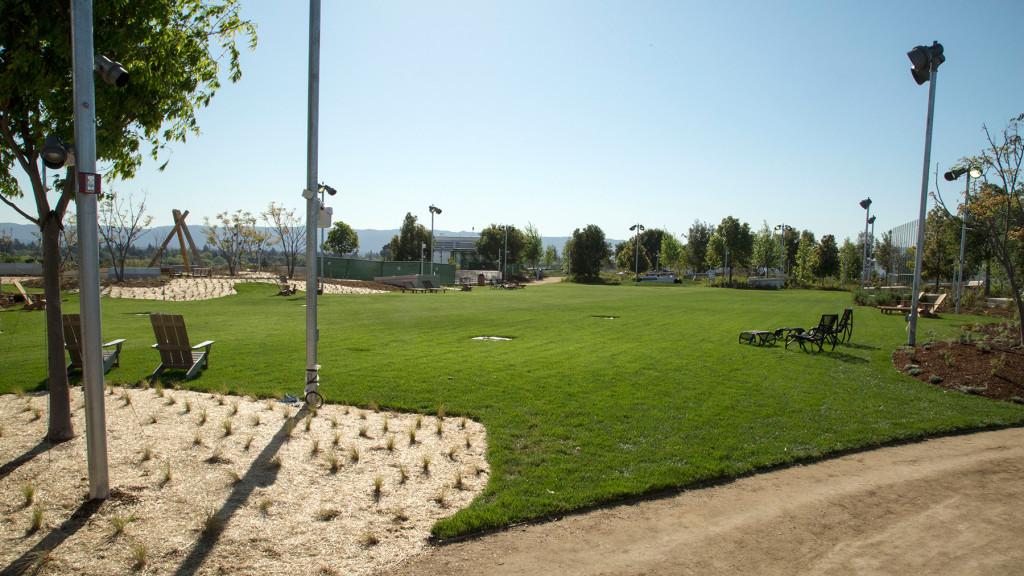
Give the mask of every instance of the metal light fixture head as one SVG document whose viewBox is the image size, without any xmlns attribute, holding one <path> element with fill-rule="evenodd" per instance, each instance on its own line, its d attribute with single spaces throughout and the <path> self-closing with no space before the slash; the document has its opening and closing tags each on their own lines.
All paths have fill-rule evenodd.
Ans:
<svg viewBox="0 0 1024 576">
<path fill-rule="evenodd" d="M 872 202 L 870 198 L 870 197 L 866 199 L 859 202 L 860 206 L 864 209 L 868 209 Z"/>
<path fill-rule="evenodd" d="M 873 225 L 875 221 L 876 217 L 877 216 L 872 216 L 868 219 L 868 223 Z"/>
<path fill-rule="evenodd" d="M 433 205 L 429 205 L 429 211 L 432 213 L 440 215 L 443 211 L 441 209 Z"/>
<path fill-rule="evenodd" d="M 319 186 L 319 192 L 322 193 L 326 192 L 328 195 L 333 196 L 337 194 L 337 190 L 327 184 L 321 183 Z"/>
<path fill-rule="evenodd" d="M 61 168 L 66 164 L 69 154 L 68 148 L 57 134 L 51 134 L 45 139 L 41 153 L 42 161 L 47 168 L 52 169 L 57 169 Z"/>
<path fill-rule="evenodd" d="M 976 167 L 971 167 L 967 168 L 958 168 L 947 171 L 944 175 L 944 179 L 948 181 L 954 181 L 964 174 L 968 172 L 971 178 L 979 178 L 982 174 L 981 170 Z"/>
<path fill-rule="evenodd" d="M 121 88 L 125 86 L 129 83 L 130 75 L 120 63 L 113 61 L 103 55 L 95 54 L 94 59 L 95 69 L 99 72 L 104 81 L 109 84 Z"/>
<path fill-rule="evenodd" d="M 943 49 L 942 45 L 934 41 L 932 47 L 921 46 L 917 46 L 906 54 L 912 63 L 912 75 L 918 85 L 922 85 L 930 79 L 931 71 L 937 69 L 940 64 L 944 62 Z"/>
</svg>

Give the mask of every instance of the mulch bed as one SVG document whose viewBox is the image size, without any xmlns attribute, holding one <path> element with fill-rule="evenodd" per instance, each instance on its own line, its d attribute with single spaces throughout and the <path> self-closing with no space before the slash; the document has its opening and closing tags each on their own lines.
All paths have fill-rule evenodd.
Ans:
<svg viewBox="0 0 1024 576">
<path fill-rule="evenodd" d="M 892 360 L 896 369 L 916 379 L 962 393 L 974 394 L 998 400 L 1024 403 L 1024 350 L 1020 346 L 1020 325 L 1016 322 L 1005 321 L 1000 323 L 961 326 L 964 332 L 958 340 L 925 342 L 912 348 L 905 346 L 893 352 Z"/>
</svg>

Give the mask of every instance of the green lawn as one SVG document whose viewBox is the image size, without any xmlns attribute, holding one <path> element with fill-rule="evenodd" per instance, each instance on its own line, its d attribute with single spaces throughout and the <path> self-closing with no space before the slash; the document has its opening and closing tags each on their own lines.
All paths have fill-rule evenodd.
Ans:
<svg viewBox="0 0 1024 576">
<path fill-rule="evenodd" d="M 511 291 L 478 289 L 467 293 L 320 297 L 321 389 L 328 401 L 434 413 L 442 403 L 448 415 L 466 414 L 486 424 L 492 473 L 487 490 L 468 508 L 434 526 L 435 535 L 446 537 L 867 446 L 950 431 L 1024 423 L 1024 407 L 946 391 L 903 376 L 893 368 L 889 354 L 906 340 L 904 319 L 857 307 L 853 342 L 822 354 L 738 345 L 740 330 L 814 325 L 822 312 L 838 313 L 852 304 L 849 293 L 808 291 L 743 291 L 681 286 L 583 286 L 564 283 Z M 146 312 L 184 313 L 193 341 L 215 339 L 210 368 L 189 387 L 262 395 L 301 393 L 305 352 L 304 295 L 278 298 L 270 285 L 241 285 L 237 296 L 201 302 L 181 303 L 103 299 L 104 339 L 127 338 L 121 367 L 108 374 L 109 381 L 130 383 L 146 377 L 158 362 Z M 0 392 L 40 387 L 45 378 L 43 312 L 0 312 Z M 954 337 L 958 322 L 950 315 L 940 320 L 921 319 L 919 340 Z M 473 336 L 508 336 L 512 341 L 475 341 Z M 77 297 L 68 296 L 64 311 L 77 311 Z"/>
</svg>

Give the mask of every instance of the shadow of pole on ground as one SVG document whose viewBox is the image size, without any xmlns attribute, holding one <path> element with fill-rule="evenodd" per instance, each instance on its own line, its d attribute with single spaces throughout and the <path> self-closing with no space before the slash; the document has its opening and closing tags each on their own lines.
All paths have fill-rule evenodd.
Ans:
<svg viewBox="0 0 1024 576">
<path fill-rule="evenodd" d="M 268 444 L 255 459 L 246 473 L 230 493 L 222 507 L 215 512 L 218 529 L 202 532 L 199 539 L 189 554 L 175 572 L 174 576 L 193 576 L 212 551 L 224 529 L 237 510 L 244 506 L 251 494 L 256 488 L 270 486 L 276 481 L 279 469 L 270 465 L 271 460 L 289 438 L 287 428 L 290 420 L 293 425 L 308 414 L 308 406 L 304 405 L 291 419 L 287 419 Z"/>
</svg>

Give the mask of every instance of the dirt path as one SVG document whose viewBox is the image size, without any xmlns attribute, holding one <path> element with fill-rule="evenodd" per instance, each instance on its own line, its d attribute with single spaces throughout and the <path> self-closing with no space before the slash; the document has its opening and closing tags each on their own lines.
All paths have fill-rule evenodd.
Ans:
<svg viewBox="0 0 1024 576">
<path fill-rule="evenodd" d="M 930 440 L 920 443 L 890 447 L 744 478 L 720 486 L 685 492 L 674 496 L 598 510 L 548 523 L 519 527 L 474 540 L 434 548 L 386 574 L 590 575 L 647 574 L 1024 574 L 1024 549 L 1017 539 L 1024 520 L 1024 429 L 1018 428 Z"/>
</svg>

